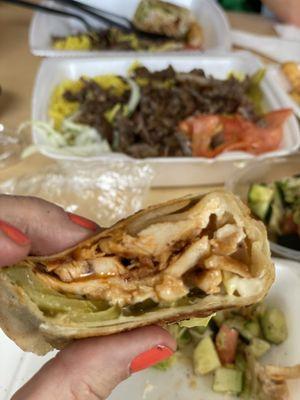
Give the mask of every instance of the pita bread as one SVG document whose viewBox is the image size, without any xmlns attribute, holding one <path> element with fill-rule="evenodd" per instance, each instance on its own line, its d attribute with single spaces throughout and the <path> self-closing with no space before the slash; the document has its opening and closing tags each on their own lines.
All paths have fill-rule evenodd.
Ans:
<svg viewBox="0 0 300 400">
<path fill-rule="evenodd" d="M 271 260 L 266 230 L 263 224 L 251 217 L 249 209 L 234 195 L 225 191 L 218 191 L 202 196 L 190 196 L 153 206 L 141 211 L 68 250 L 48 257 L 30 257 L 17 265 L 0 269 L 0 328 L 24 350 L 43 355 L 53 348 L 61 348 L 74 339 L 108 335 L 147 325 L 174 322 L 193 317 L 205 317 L 219 310 L 249 305 L 261 301 L 268 292 L 274 280 L 274 267 Z M 103 311 L 103 304 L 110 308 Z"/>
</svg>

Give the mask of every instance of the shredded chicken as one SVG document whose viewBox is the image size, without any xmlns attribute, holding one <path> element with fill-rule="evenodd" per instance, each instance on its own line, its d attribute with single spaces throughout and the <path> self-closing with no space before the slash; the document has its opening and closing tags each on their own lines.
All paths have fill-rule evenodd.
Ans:
<svg viewBox="0 0 300 400">
<path fill-rule="evenodd" d="M 206 235 L 199 240 L 191 244 L 176 261 L 167 268 L 168 274 L 172 275 L 176 277 L 181 277 L 186 272 L 192 268 L 198 263 L 200 259 L 209 254 L 210 246 L 209 241 Z"/>
<path fill-rule="evenodd" d="M 243 263 L 228 256 L 214 255 L 211 256 L 204 260 L 204 267 L 207 269 L 221 269 L 222 271 L 226 271 L 231 272 L 240 276 L 244 278 L 251 278 L 251 275 L 248 268 L 246 264 Z"/>
<path fill-rule="evenodd" d="M 103 258 L 92 260 L 88 260 L 89 265 L 98 276 L 102 276 L 104 277 L 111 276 L 115 276 L 124 274 L 127 272 L 125 267 L 121 264 L 117 257 L 101 257 Z"/>
<path fill-rule="evenodd" d="M 135 234 L 123 233 L 113 239 L 108 236 L 90 248 L 85 247 L 75 250 L 62 265 L 61 260 L 50 261 L 44 266 L 46 270 L 55 274 L 59 279 L 46 277 L 57 290 L 86 296 L 90 298 L 99 298 L 107 300 L 110 304 L 127 305 L 149 299 L 156 301 L 173 302 L 187 295 L 190 289 L 196 287 L 208 294 L 218 294 L 221 290 L 221 285 L 224 281 L 224 270 L 243 278 L 252 278 L 246 263 L 247 247 L 243 228 L 234 223 L 234 217 L 220 208 L 219 204 L 213 198 L 212 202 L 218 211 L 203 213 L 201 219 L 197 219 L 197 214 L 190 214 L 182 220 L 179 214 L 170 214 L 171 221 L 167 221 L 167 216 L 160 217 L 164 222 L 156 222 L 135 231 Z M 240 291 L 233 290 L 240 295 Z"/>
<path fill-rule="evenodd" d="M 226 224 L 220 228 L 216 231 L 212 240 L 211 239 L 211 243 L 214 253 L 219 254 L 226 255 L 230 255 L 236 252 L 239 244 L 245 237 L 245 234 L 242 228 L 236 225 L 232 224 Z"/>
<path fill-rule="evenodd" d="M 162 281 L 154 287 L 158 298 L 161 300 L 168 302 L 172 302 L 177 300 L 185 296 L 189 291 L 188 289 L 184 284 L 182 280 L 172 276 L 168 275 L 164 275 Z"/>
<path fill-rule="evenodd" d="M 88 261 L 81 261 L 79 262 L 73 261 L 70 266 L 70 263 L 60 264 L 60 266 L 55 269 L 55 274 L 59 276 L 60 279 L 64 282 L 71 282 L 79 278 L 90 274 L 93 273 L 93 269 L 89 265 Z"/>
<path fill-rule="evenodd" d="M 205 270 L 193 275 L 193 282 L 196 287 L 202 290 L 207 294 L 212 294 L 219 293 L 220 291 L 220 285 L 222 282 L 222 275 L 221 271 L 217 269 L 212 269 L 214 270 Z"/>
</svg>

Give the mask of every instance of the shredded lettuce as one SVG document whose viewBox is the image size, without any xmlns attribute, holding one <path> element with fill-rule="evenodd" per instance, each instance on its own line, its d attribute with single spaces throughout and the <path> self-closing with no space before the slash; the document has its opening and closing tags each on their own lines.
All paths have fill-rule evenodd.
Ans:
<svg viewBox="0 0 300 400">
<path fill-rule="evenodd" d="M 196 327 L 207 327 L 208 324 L 212 317 L 216 315 L 214 314 L 204 318 L 193 318 L 179 322 L 178 326 L 179 325 L 181 327 L 191 328 Z"/>
<path fill-rule="evenodd" d="M 54 150 L 59 153 L 64 155 L 87 156 L 103 155 L 109 153 L 112 151 L 107 141 L 101 137 L 97 130 L 92 127 L 85 125 L 76 123 L 69 119 L 65 119 L 62 124 L 60 131 L 56 130 L 51 123 L 40 121 L 34 121 L 20 125 L 19 132 L 26 126 L 31 125 L 36 129 L 43 140 L 44 144 L 30 146 L 23 151 L 22 156 L 24 158 L 40 150 Z"/>
<path fill-rule="evenodd" d="M 169 358 L 158 363 L 153 366 L 153 368 L 161 371 L 165 371 L 169 369 L 176 361 L 176 353 L 169 357 Z"/>
</svg>

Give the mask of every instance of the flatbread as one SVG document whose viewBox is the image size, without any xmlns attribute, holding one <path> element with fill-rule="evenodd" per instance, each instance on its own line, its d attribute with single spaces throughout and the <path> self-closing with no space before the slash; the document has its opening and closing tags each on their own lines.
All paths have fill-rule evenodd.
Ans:
<svg viewBox="0 0 300 400">
<path fill-rule="evenodd" d="M 271 259 L 266 230 L 263 224 L 251 217 L 249 209 L 234 195 L 226 191 L 218 191 L 202 196 L 190 196 L 153 206 L 141 211 L 68 250 L 49 257 L 30 257 L 17 265 L 1 269 L 0 275 L 0 328 L 24 350 L 44 354 L 53 348 L 61 348 L 74 339 L 108 335 L 152 324 L 163 324 L 193 317 L 204 317 L 226 308 L 246 306 L 261 301 L 268 292 L 274 280 L 274 267 Z M 112 318 L 89 319 L 88 313 L 87 322 L 68 317 L 68 312 L 57 315 L 46 310 L 40 304 L 41 297 L 32 297 L 36 278 L 41 286 L 50 289 L 52 294 L 82 301 L 104 301 L 119 312 Z M 141 304 L 150 300 L 155 306 L 138 313 L 128 313 L 128 308 Z M 30 292 L 16 277 L 19 271 L 27 271 L 34 279 L 28 278 Z M 214 275 L 207 271 L 217 271 Z"/>
</svg>

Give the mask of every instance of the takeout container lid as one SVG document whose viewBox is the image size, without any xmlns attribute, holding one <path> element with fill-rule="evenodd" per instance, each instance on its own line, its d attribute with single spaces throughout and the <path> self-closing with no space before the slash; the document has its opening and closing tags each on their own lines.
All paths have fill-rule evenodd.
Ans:
<svg viewBox="0 0 300 400">
<path fill-rule="evenodd" d="M 100 63 L 96 58 L 85 58 L 75 59 L 71 58 L 47 59 L 42 62 L 36 78 L 32 104 L 32 120 L 47 121 L 48 102 L 54 87 L 65 79 L 77 79 L 83 75 L 92 76 L 113 73 L 124 75 L 133 62 L 137 60 L 150 69 L 159 70 L 171 65 L 178 71 L 189 71 L 194 68 L 201 68 L 207 73 L 219 78 L 226 78 L 232 72 L 251 74 L 263 67 L 260 61 L 250 53 L 244 52 L 224 53 L 220 55 L 199 55 L 192 58 L 177 54 L 167 58 L 163 55 L 155 57 L 151 56 L 133 59 L 131 57 L 115 58 L 111 57 L 102 59 Z M 143 162 L 147 161 L 156 171 L 153 186 L 187 186 L 223 183 L 234 171 L 236 165 L 271 157 L 286 155 L 296 150 L 300 144 L 300 138 L 299 127 L 296 119 L 293 115 L 285 124 L 284 135 L 281 148 L 258 157 L 242 152 L 226 152 L 213 159 L 189 157 L 165 157 L 144 159 Z M 261 85 L 264 94 L 267 107 L 271 110 L 288 107 L 284 100 L 278 94 L 278 90 L 270 78 L 266 76 Z M 135 160 L 123 154 L 115 153 L 110 155 L 93 157 L 85 157 L 67 156 L 60 154 L 54 150 L 43 149 L 43 154 L 50 157 L 60 159 L 76 159 L 80 161 L 92 161 L 107 162 L 111 160 L 123 159 Z M 36 145 L 44 145 L 43 139 L 35 129 L 33 129 L 33 140 Z"/>
<path fill-rule="evenodd" d="M 76 33 L 83 30 L 82 24 L 74 19 L 59 17 L 52 15 L 39 12 L 36 12 L 33 17 L 30 28 L 29 35 L 29 40 L 31 52 L 35 55 L 49 57 L 86 57 L 97 56 L 106 57 L 127 56 L 136 57 L 137 54 L 142 55 L 146 55 L 150 52 L 120 51 L 113 50 L 107 51 L 64 51 L 52 49 L 51 40 L 52 35 L 59 36 L 64 36 Z M 169 2 L 184 6 L 192 11 L 203 28 L 204 40 L 204 51 L 228 51 L 231 47 L 231 37 L 229 24 L 226 15 L 214 0 L 168 0 Z M 102 9 L 132 18 L 139 0 L 79 0 L 83 3 L 97 6 Z M 163 55 L 175 54 L 179 53 L 192 56 L 201 52 L 199 51 L 182 51 L 178 52 L 164 52 Z M 48 5 L 53 5 L 52 1 L 46 1 L 42 3 Z M 87 18 L 92 23 L 96 21 L 92 19 Z M 98 27 L 102 25 L 97 22 Z"/>
</svg>

